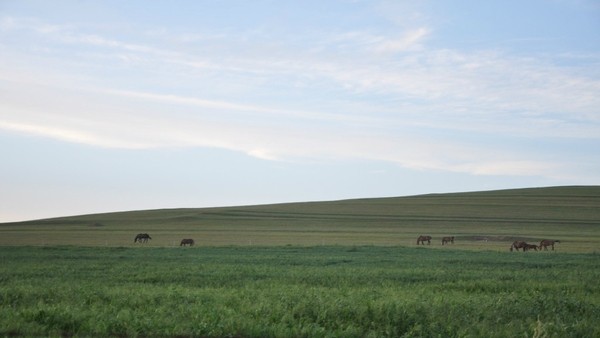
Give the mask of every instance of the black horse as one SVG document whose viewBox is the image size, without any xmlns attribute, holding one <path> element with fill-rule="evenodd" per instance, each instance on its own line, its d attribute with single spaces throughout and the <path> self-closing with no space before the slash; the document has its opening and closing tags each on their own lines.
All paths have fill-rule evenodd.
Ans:
<svg viewBox="0 0 600 338">
<path fill-rule="evenodd" d="M 149 239 L 152 239 L 149 234 L 145 233 L 141 233 L 135 236 L 134 243 L 138 242 L 141 243 L 147 243 Z"/>
<path fill-rule="evenodd" d="M 194 240 L 192 239 L 182 239 L 180 245 L 181 246 L 187 246 L 185 245 L 193 246 L 194 244 Z"/>
<path fill-rule="evenodd" d="M 417 241 L 417 245 L 421 244 L 424 245 L 424 242 L 427 241 L 429 246 L 431 243 L 431 241 L 432 237 L 427 235 L 422 235 L 418 237 Z"/>
</svg>

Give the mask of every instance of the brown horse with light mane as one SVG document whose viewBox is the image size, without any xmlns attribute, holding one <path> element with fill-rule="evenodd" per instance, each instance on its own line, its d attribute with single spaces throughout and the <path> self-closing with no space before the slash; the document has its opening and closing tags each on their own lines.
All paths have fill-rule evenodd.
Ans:
<svg viewBox="0 0 600 338">
<path fill-rule="evenodd" d="M 517 252 L 519 249 L 520 248 L 524 248 L 524 247 L 527 243 L 523 241 L 514 241 L 511 246 L 510 249 L 511 253 L 512 252 L 514 248 Z"/>
<path fill-rule="evenodd" d="M 180 245 L 181 246 L 187 246 L 185 245 L 193 246 L 194 244 L 194 240 L 192 239 L 182 239 Z"/>
<path fill-rule="evenodd" d="M 443 237 L 442 240 L 442 245 L 444 245 L 448 243 L 450 243 L 454 244 L 454 238 L 456 237 L 452 236 L 447 236 L 449 237 Z"/>
<path fill-rule="evenodd" d="M 418 237 L 417 241 L 417 245 L 421 244 L 424 245 L 424 242 L 427 241 L 429 246 L 431 243 L 432 236 L 426 236 L 422 235 Z"/>
<path fill-rule="evenodd" d="M 554 244 L 556 243 L 560 243 L 560 240 L 541 240 L 539 247 L 541 251 L 542 247 L 544 250 L 548 250 L 547 247 L 550 246 L 552 247 L 552 250 L 554 250 Z"/>
</svg>

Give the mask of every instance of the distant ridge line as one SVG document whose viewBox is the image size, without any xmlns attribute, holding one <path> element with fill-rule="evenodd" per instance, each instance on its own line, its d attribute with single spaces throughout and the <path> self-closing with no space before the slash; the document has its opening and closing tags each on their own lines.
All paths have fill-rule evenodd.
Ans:
<svg viewBox="0 0 600 338">
<path fill-rule="evenodd" d="M 395 220 L 399 216 L 365 214 L 346 212 L 327 217 L 327 213 L 319 212 L 296 212 L 287 210 L 291 207 L 306 208 L 335 206 L 342 207 L 349 204 L 362 204 L 366 207 L 372 205 L 384 204 L 390 202 L 400 205 L 404 202 L 409 201 L 422 202 L 428 200 L 440 203 L 436 200 L 457 200 L 465 199 L 467 204 L 476 205 L 477 199 L 485 197 L 500 200 L 518 197 L 525 199 L 540 198 L 549 199 L 570 198 L 568 199 L 578 198 L 595 200 L 600 198 L 600 186 L 590 185 L 535 187 L 461 192 L 439 193 L 432 193 L 404 196 L 355 198 L 325 201 L 310 201 L 247 205 L 191 208 L 167 208 L 104 212 L 100 213 L 56 217 L 16 222 L 0 223 L 0 225 L 29 224 L 33 223 L 46 224 L 78 224 L 87 219 L 93 220 L 102 223 L 101 219 L 120 218 L 124 216 L 133 217 L 171 219 L 178 217 L 185 218 L 185 214 L 194 213 L 201 213 L 205 216 L 214 215 L 233 217 L 238 214 L 242 217 L 252 217 L 251 213 L 265 219 L 269 213 L 273 214 L 288 215 L 284 218 L 303 218 L 336 219 L 352 218 L 383 219 Z M 420 214 L 412 215 L 404 214 L 402 218 L 406 221 L 412 220 L 417 221 L 421 220 L 436 221 L 436 217 L 446 221 L 453 219 L 468 222 L 471 217 L 455 217 L 448 215 L 437 217 L 431 215 L 426 217 Z M 478 216 L 477 219 L 498 222 L 528 222 L 520 217 L 482 217 Z M 553 216 L 546 219 L 540 218 L 535 222 L 563 222 L 568 220 L 563 218 L 557 221 Z M 570 222 L 580 222 L 582 219 L 574 219 Z"/>
</svg>

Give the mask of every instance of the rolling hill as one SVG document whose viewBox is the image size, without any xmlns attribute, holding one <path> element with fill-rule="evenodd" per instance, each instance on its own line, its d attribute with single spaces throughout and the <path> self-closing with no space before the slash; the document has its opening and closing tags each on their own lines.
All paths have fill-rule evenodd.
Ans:
<svg viewBox="0 0 600 338">
<path fill-rule="evenodd" d="M 181 238 L 193 237 L 199 245 L 320 245 L 324 244 L 343 245 L 415 245 L 416 236 L 427 233 L 435 238 L 431 247 L 441 247 L 439 240 L 441 236 L 454 235 L 457 239 L 454 247 L 466 249 L 480 249 L 505 250 L 515 238 L 536 242 L 544 238 L 562 239 L 560 249 L 570 251 L 597 251 L 600 247 L 600 186 L 566 186 L 560 187 L 534 188 L 380 198 L 213 208 L 147 210 L 74 216 L 14 223 L 0 224 L 0 245 L 95 245 L 118 246 L 133 245 L 133 237 L 139 232 L 148 232 L 154 237 L 147 246 L 177 246 Z"/>
</svg>

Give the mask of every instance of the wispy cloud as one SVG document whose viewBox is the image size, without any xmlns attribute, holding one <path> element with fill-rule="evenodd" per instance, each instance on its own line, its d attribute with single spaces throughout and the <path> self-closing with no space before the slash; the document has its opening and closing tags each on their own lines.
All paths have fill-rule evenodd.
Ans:
<svg viewBox="0 0 600 338">
<path fill-rule="evenodd" d="M 65 141 L 110 148 L 143 149 L 159 147 L 216 147 L 242 152 L 251 156 L 267 160 L 292 161 L 303 159 L 321 160 L 332 159 L 353 159 L 358 158 L 392 162 L 404 167 L 422 170 L 439 170 L 459 172 L 468 172 L 480 175 L 490 174 L 532 175 L 548 171 L 549 166 L 544 162 L 533 161 L 522 158 L 516 162 L 513 156 L 504 155 L 505 160 L 499 161 L 498 154 L 504 150 L 498 149 L 491 154 L 488 147 L 459 143 L 447 139 L 436 141 L 413 132 L 403 135 L 378 125 L 362 128 L 355 125 L 348 128 L 340 122 L 326 126 L 315 126 L 306 130 L 301 120 L 289 121 L 263 121 L 259 115 L 245 122 L 238 122 L 230 117 L 238 112 L 228 110 L 228 105 L 216 107 L 225 117 L 208 108 L 208 116 L 194 114 L 176 117 L 165 113 L 164 108 L 152 106 L 157 97 L 138 94 L 132 97 L 139 102 L 130 102 L 126 110 L 114 111 L 107 102 L 111 102 L 110 96 L 98 96 L 93 93 L 78 92 L 79 102 L 62 102 L 60 111 L 20 110 L 18 116 L 0 116 L 0 129 L 54 138 Z M 178 111 L 177 105 L 197 107 L 198 101 L 179 98 L 173 102 L 167 97 L 167 110 Z M 82 114 L 81 109 L 86 105 L 91 105 L 94 109 Z M 234 110 L 243 107 L 233 106 Z"/>
<path fill-rule="evenodd" d="M 35 58 L 46 57 L 45 62 L 70 75 L 75 82 L 55 81 L 51 71 L 31 66 L 36 76 L 25 76 L 0 66 L 0 75 L 7 87 L 26 78 L 29 82 L 6 91 L 0 119 L 0 129 L 33 134 L 102 147 L 142 148 L 159 147 L 218 147 L 242 152 L 261 159 L 276 160 L 343 158 L 361 158 L 392 162 L 410 168 L 464 172 L 481 175 L 526 175 L 538 173 L 549 175 L 558 169 L 531 152 L 511 150 L 500 142 L 515 137 L 561 137 L 598 139 L 600 127 L 600 80 L 573 66 L 566 67 L 550 60 L 531 59 L 496 50 L 465 51 L 427 47 L 427 38 L 436 31 L 419 25 L 394 35 L 360 31 L 327 33 L 301 48 L 256 35 L 252 41 L 243 43 L 229 34 L 212 35 L 210 41 L 220 46 L 214 49 L 180 44 L 204 41 L 202 33 L 174 34 L 162 31 L 154 44 L 126 40 L 101 33 L 87 34 L 70 25 L 54 26 L 36 20 L 3 17 L 0 21 L 0 30 L 7 34 L 24 29 L 38 43 L 52 51 L 44 55 L 30 55 L 26 46 L 17 45 L 11 55 L 23 56 L 17 62 L 27 67 Z M 62 49 L 93 45 L 93 52 L 79 52 L 65 60 L 60 59 L 72 52 Z M 27 101 L 28 86 L 34 86 L 41 94 L 34 105 Z M 481 145 L 466 140 L 465 134 L 476 134 L 491 141 Z M 168 88 L 184 88 L 187 94 L 172 94 Z M 53 97 L 67 94 L 58 104 Z M 240 44 L 254 48 L 241 52 Z M 129 81 L 119 81 L 125 71 Z"/>
<path fill-rule="evenodd" d="M 572 67 L 562 67 L 550 61 L 511 56 L 498 51 L 485 51 L 465 53 L 455 50 L 441 50 L 421 48 L 423 40 L 431 31 L 423 27 L 406 31 L 400 39 L 357 32 L 346 34 L 344 39 L 324 37 L 319 45 L 330 44 L 326 49 L 299 54 L 283 53 L 279 50 L 279 56 L 264 54 L 231 54 L 225 59 L 208 51 L 201 54 L 183 49 L 158 48 L 142 44 L 125 42 L 103 36 L 77 33 L 75 29 L 44 29 L 48 25 L 27 19 L 28 26 L 14 23 L 7 26 L 29 27 L 35 31 L 54 36 L 65 44 L 87 44 L 106 48 L 103 53 L 115 55 L 119 59 L 133 62 L 141 60 L 138 65 L 143 72 L 167 63 L 180 66 L 182 74 L 188 73 L 187 81 L 214 81 L 219 84 L 228 79 L 241 82 L 245 86 L 244 90 L 251 91 L 249 79 L 242 78 L 249 75 L 256 86 L 256 76 L 263 81 L 259 85 L 291 81 L 286 87 L 292 90 L 299 85 L 309 84 L 319 86 L 326 82 L 336 83 L 352 93 L 385 95 L 404 100 L 425 100 L 424 105 L 433 105 L 441 101 L 450 106 L 460 106 L 466 109 L 478 110 L 479 114 L 486 112 L 522 111 L 531 114 L 561 111 L 584 115 L 588 118 L 595 118 L 600 99 L 596 94 L 600 88 L 600 81 Z M 398 55 L 388 56 L 368 55 L 378 51 L 403 52 Z M 195 69 L 209 71 L 209 74 L 195 73 Z M 1 21 L 20 22 L 13 18 L 5 18 Z M 167 35 L 162 38 L 168 40 L 177 38 Z M 254 41 L 258 45 L 268 41 Z M 228 41 L 235 44 L 239 41 Z"/>
<path fill-rule="evenodd" d="M 389 53 L 395 53 L 407 51 L 413 51 L 422 48 L 422 40 L 428 35 L 429 31 L 427 28 L 420 28 L 406 32 L 402 37 L 396 39 L 389 39 L 383 38 L 380 42 L 376 44 L 374 50 L 378 52 Z"/>
</svg>

